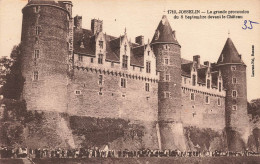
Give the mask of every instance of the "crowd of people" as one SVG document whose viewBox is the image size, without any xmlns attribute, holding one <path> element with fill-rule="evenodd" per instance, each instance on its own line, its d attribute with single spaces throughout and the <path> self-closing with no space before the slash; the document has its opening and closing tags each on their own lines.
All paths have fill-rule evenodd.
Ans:
<svg viewBox="0 0 260 164">
<path fill-rule="evenodd" d="M 97 157 L 106 158 L 120 158 L 143 157 L 203 157 L 207 156 L 211 157 L 228 156 L 260 156 L 260 153 L 249 151 L 238 152 L 224 151 L 217 151 L 219 150 L 213 151 L 190 151 L 168 150 L 153 150 L 147 149 L 131 151 L 129 150 L 110 150 L 90 149 L 86 149 L 82 148 L 78 149 L 60 149 L 62 148 L 54 149 L 33 149 L 23 148 L 13 149 L 5 147 L 0 147 L 0 158 L 23 158 L 27 157 L 32 158 L 93 158 Z"/>
</svg>

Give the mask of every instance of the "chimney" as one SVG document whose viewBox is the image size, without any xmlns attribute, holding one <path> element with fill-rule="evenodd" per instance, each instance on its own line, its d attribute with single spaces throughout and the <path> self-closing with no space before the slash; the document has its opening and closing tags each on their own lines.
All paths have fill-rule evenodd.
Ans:
<svg viewBox="0 0 260 164">
<path fill-rule="evenodd" d="M 200 55 L 197 55 L 193 56 L 193 62 L 195 62 L 199 65 L 197 66 L 200 67 Z"/>
<path fill-rule="evenodd" d="M 137 36 L 135 39 L 135 42 L 140 45 L 144 45 L 144 36 L 140 35 L 141 36 Z"/>
<path fill-rule="evenodd" d="M 239 58 L 242 59 L 242 55 L 240 54 L 239 53 Z"/>
<path fill-rule="evenodd" d="M 91 30 L 94 35 L 100 32 L 102 32 L 103 26 L 103 21 L 101 20 L 96 19 L 92 19 L 91 22 Z"/>
<path fill-rule="evenodd" d="M 77 29 L 81 29 L 82 27 L 82 16 L 78 16 L 78 15 L 74 17 L 74 25 Z"/>
<path fill-rule="evenodd" d="M 209 61 L 205 61 L 204 64 L 205 65 L 208 67 L 211 67 L 211 63 Z"/>
</svg>

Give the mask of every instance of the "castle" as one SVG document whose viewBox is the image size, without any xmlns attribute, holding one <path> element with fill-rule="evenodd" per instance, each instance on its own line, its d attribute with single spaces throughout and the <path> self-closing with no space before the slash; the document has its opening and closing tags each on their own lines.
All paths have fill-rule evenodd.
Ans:
<svg viewBox="0 0 260 164">
<path fill-rule="evenodd" d="M 23 9 L 23 18 L 21 42 L 22 64 L 22 71 L 25 81 L 22 98 L 26 100 L 28 110 L 64 112 L 73 115 L 103 118 L 121 118 L 145 126 L 144 143 L 149 148 L 172 149 L 185 149 L 187 143 L 183 133 L 183 128 L 187 126 L 195 126 L 201 128 L 210 128 L 217 131 L 228 130 L 233 131 L 227 134 L 228 149 L 233 150 L 239 150 L 243 148 L 240 143 L 242 134 L 246 134 L 246 127 L 248 127 L 247 110 L 246 66 L 242 60 L 231 39 L 228 38 L 217 62 L 211 63 L 207 61 L 202 63 L 199 55 L 194 56 L 192 61 L 181 59 L 181 46 L 178 42 L 167 18 L 163 16 L 151 41 L 145 44 L 143 35 L 135 38 L 135 43 L 130 42 L 126 32 L 120 37 L 111 36 L 103 32 L 103 21 L 92 18 L 90 30 L 82 28 L 82 16 L 72 17 L 72 3 L 68 1 L 38 0 L 31 0 Z M 233 132 L 240 134 L 235 136 Z"/>
</svg>

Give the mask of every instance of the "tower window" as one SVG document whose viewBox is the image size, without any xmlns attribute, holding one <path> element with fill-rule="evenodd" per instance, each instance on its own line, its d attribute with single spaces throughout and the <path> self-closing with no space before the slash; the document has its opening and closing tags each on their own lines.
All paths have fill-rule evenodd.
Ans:
<svg viewBox="0 0 260 164">
<path fill-rule="evenodd" d="M 34 50 L 34 58 L 37 59 L 39 58 L 39 50 Z"/>
<path fill-rule="evenodd" d="M 39 78 L 38 71 L 34 71 L 33 74 L 33 78 L 34 80 L 38 80 Z"/>
<path fill-rule="evenodd" d="M 121 78 L 121 86 L 122 88 L 126 88 L 126 79 L 125 78 Z"/>
<path fill-rule="evenodd" d="M 237 78 L 232 78 L 232 83 L 235 84 L 237 83 Z"/>
<path fill-rule="evenodd" d="M 80 48 L 85 48 L 84 45 L 83 41 L 81 41 L 80 44 Z"/>
<path fill-rule="evenodd" d="M 127 65 L 128 61 L 128 56 L 127 55 L 123 55 L 123 59 L 122 66 L 123 68 L 127 68 L 127 67 L 128 63 Z"/>
<path fill-rule="evenodd" d="M 221 106 L 221 100 L 218 96 L 217 103 L 218 104 L 216 105 Z"/>
<path fill-rule="evenodd" d="M 145 83 L 145 91 L 149 92 L 149 89 L 150 91 L 149 83 Z"/>
<path fill-rule="evenodd" d="M 167 58 L 164 59 L 164 64 L 167 65 L 169 64 L 169 59 Z"/>
<path fill-rule="evenodd" d="M 150 51 L 147 51 L 148 57 L 150 55 Z"/>
<path fill-rule="evenodd" d="M 195 86 L 196 84 L 196 75 L 194 75 L 196 74 L 192 75 L 192 85 Z"/>
<path fill-rule="evenodd" d="M 98 57 L 98 64 L 103 64 L 103 54 L 99 54 Z"/>
<path fill-rule="evenodd" d="M 100 88 L 99 93 L 99 95 L 103 95 L 102 90 L 102 88 Z"/>
<path fill-rule="evenodd" d="M 91 63 L 94 63 L 94 58 L 89 59 L 91 60 Z"/>
<path fill-rule="evenodd" d="M 207 87 L 209 90 L 210 86 L 210 79 L 207 79 Z"/>
<path fill-rule="evenodd" d="M 222 84 L 223 83 L 219 82 L 219 92 L 223 91 L 222 90 Z"/>
<path fill-rule="evenodd" d="M 99 45 L 100 49 L 103 49 L 103 41 L 99 41 Z"/>
<path fill-rule="evenodd" d="M 167 74 L 165 76 L 165 81 L 170 81 L 170 76 L 171 75 Z"/>
<path fill-rule="evenodd" d="M 232 92 L 232 97 L 236 98 L 237 96 L 237 92 L 238 91 L 234 90 Z"/>
<path fill-rule="evenodd" d="M 193 93 L 190 94 L 190 98 L 193 102 L 195 99 L 195 94 Z"/>
<path fill-rule="evenodd" d="M 232 110 L 235 111 L 237 110 L 237 105 L 232 105 Z"/>
<path fill-rule="evenodd" d="M 36 30 L 35 28 L 36 32 L 36 35 L 39 35 L 40 31 L 39 33 L 39 26 L 36 26 Z"/>
<path fill-rule="evenodd" d="M 78 61 L 82 61 L 81 62 L 83 61 L 83 56 L 82 55 L 78 55 Z"/>
<path fill-rule="evenodd" d="M 205 96 L 205 103 L 208 104 L 210 103 L 210 99 L 209 96 Z"/>
<path fill-rule="evenodd" d="M 99 75 L 98 83 L 99 85 L 103 85 L 103 75 Z"/>
<path fill-rule="evenodd" d="M 75 93 L 75 95 L 81 95 L 81 91 L 80 90 L 76 90 Z"/>
<path fill-rule="evenodd" d="M 34 9 L 36 14 L 37 13 L 38 13 L 40 9 L 40 6 L 36 6 Z"/>
<path fill-rule="evenodd" d="M 151 73 L 151 63 L 152 62 L 148 61 L 146 63 L 146 73 Z"/>
<path fill-rule="evenodd" d="M 114 62 L 111 62 L 111 67 L 114 67 Z"/>
<path fill-rule="evenodd" d="M 171 97 L 171 93 L 169 92 L 164 92 L 164 98 L 170 98 Z"/>
<path fill-rule="evenodd" d="M 184 84 L 188 83 L 187 82 L 187 78 L 184 78 Z"/>
<path fill-rule="evenodd" d="M 231 66 L 231 70 L 234 71 L 236 70 L 236 66 Z"/>
</svg>

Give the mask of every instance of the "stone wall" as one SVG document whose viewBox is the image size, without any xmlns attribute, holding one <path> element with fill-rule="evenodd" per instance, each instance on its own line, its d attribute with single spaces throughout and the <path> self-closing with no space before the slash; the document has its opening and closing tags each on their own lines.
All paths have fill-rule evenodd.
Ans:
<svg viewBox="0 0 260 164">
<path fill-rule="evenodd" d="M 41 110 L 63 112 L 67 109 L 67 62 L 68 48 L 67 44 L 68 26 L 68 13 L 62 9 L 51 6 L 28 6 L 23 9 L 23 20 L 21 45 L 22 53 L 22 73 L 25 79 L 24 89 L 23 91 L 22 98 L 26 100 L 28 110 Z M 34 79 L 34 72 L 38 72 L 37 79 Z M 35 56 L 35 51 L 38 51 L 38 56 Z M 36 13 L 36 7 L 38 7 L 38 11 Z"/>
<path fill-rule="evenodd" d="M 221 96 L 209 94 L 204 92 L 201 92 L 197 90 L 194 90 L 183 87 L 182 90 L 182 102 L 181 119 L 185 127 L 186 126 L 196 126 L 202 128 L 210 128 L 218 130 L 223 130 L 225 126 L 225 98 Z M 191 100 L 191 93 L 194 93 L 195 97 L 195 100 Z M 209 99 L 209 101 L 207 104 L 205 100 L 207 95 Z M 220 104 L 218 104 L 218 99 L 220 99 Z"/>
</svg>

